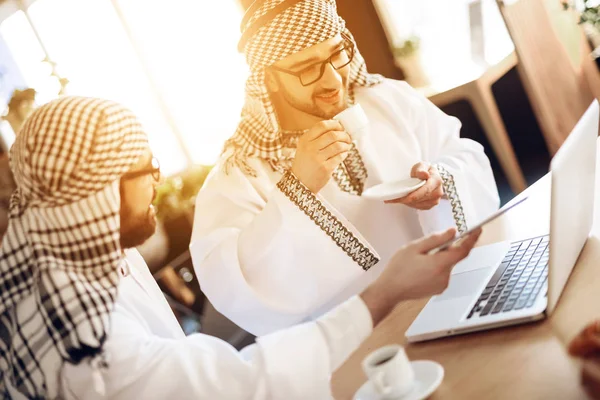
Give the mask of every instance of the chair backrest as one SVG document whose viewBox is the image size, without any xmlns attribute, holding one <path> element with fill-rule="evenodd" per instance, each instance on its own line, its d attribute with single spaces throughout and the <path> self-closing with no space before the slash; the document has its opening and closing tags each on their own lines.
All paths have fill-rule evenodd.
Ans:
<svg viewBox="0 0 600 400">
<path fill-rule="evenodd" d="M 519 60 L 518 70 L 550 152 L 552 156 L 558 149 L 594 99 L 594 91 L 600 90 L 598 70 L 590 56 L 591 52 L 583 31 L 577 24 L 576 16 L 570 11 L 563 9 L 560 0 L 496 0 L 514 44 Z"/>
</svg>

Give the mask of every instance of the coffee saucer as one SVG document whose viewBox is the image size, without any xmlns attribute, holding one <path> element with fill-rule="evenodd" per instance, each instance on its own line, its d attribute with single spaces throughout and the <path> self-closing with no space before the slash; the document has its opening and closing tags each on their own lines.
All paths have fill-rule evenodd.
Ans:
<svg viewBox="0 0 600 400">
<path fill-rule="evenodd" d="M 361 196 L 370 199 L 383 201 L 399 199 L 407 195 L 425 185 L 426 181 L 416 178 L 408 178 L 397 181 L 387 182 L 373 186 L 364 190 Z"/>
<path fill-rule="evenodd" d="M 415 376 L 415 383 L 413 388 L 409 393 L 393 400 L 422 400 L 428 397 L 438 388 L 442 381 L 444 376 L 444 370 L 442 366 L 436 362 L 425 360 L 411 361 Z M 382 400 L 382 397 L 378 394 L 370 381 L 368 381 L 361 386 L 354 396 L 354 400 Z"/>
</svg>

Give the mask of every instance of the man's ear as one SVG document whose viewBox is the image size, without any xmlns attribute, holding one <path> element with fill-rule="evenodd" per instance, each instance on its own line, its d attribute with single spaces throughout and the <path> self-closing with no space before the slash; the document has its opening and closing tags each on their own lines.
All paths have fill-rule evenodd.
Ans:
<svg viewBox="0 0 600 400">
<path fill-rule="evenodd" d="M 265 83 L 269 91 L 273 93 L 277 93 L 279 90 L 279 82 L 276 77 L 274 72 L 268 69 L 265 72 Z"/>
</svg>

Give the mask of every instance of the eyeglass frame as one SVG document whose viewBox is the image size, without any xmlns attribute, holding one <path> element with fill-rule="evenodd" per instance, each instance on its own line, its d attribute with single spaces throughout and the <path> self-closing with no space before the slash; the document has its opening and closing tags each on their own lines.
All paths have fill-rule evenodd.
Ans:
<svg viewBox="0 0 600 400">
<path fill-rule="evenodd" d="M 144 175 L 151 174 L 153 178 L 156 182 L 159 182 L 161 177 L 161 173 L 159 160 L 155 157 L 153 157 L 151 163 L 152 163 L 152 167 L 145 168 L 138 171 L 128 172 L 122 175 L 121 179 L 129 180 L 131 179 L 135 179 Z"/>
<path fill-rule="evenodd" d="M 355 46 L 353 42 L 348 35 L 342 33 L 341 35 L 344 40 L 344 47 L 336 51 L 332 54 L 326 59 L 322 61 L 314 63 L 304 68 L 300 72 L 292 71 L 273 65 L 270 66 L 271 69 L 291 75 L 296 76 L 299 80 L 302 86 L 309 86 L 319 81 L 323 76 L 325 72 L 325 68 L 326 64 L 329 64 L 336 70 L 342 69 L 351 63 L 354 57 L 355 53 Z M 311 82 L 306 84 L 302 82 L 301 74 L 308 69 L 321 63 L 320 73 L 318 78 Z M 337 68 L 333 65 L 332 61 L 332 57 L 346 50 L 350 50 L 349 59 L 347 63 Z"/>
</svg>

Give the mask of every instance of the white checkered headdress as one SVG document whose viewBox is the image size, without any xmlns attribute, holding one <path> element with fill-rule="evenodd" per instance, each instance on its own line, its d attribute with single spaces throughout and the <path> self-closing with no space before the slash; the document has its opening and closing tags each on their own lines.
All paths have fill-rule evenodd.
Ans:
<svg viewBox="0 0 600 400">
<path fill-rule="evenodd" d="M 299 133 L 282 132 L 265 83 L 265 68 L 286 57 L 332 38 L 343 32 L 354 42 L 352 36 L 345 26 L 345 21 L 338 15 L 335 0 L 257 0 L 250 6 L 242 23 L 242 37 L 239 44 L 239 50 L 244 52 L 251 71 L 250 75 L 246 83 L 246 98 L 241 115 L 241 120 L 233 137 L 228 140 L 225 146 L 225 152 L 231 150 L 226 167 L 237 166 L 250 175 L 256 175 L 245 160 L 253 157 L 265 160 L 276 170 L 283 172 L 291 166 Z M 381 76 L 368 74 L 364 60 L 356 48 L 350 65 L 349 90 L 351 102 L 354 88 L 358 86 L 373 86 L 381 81 Z"/>
<path fill-rule="evenodd" d="M 7 383 L 28 398 L 60 398 L 59 374 L 64 362 L 76 364 L 84 360 L 94 361 L 101 358 L 103 344 L 109 331 L 109 317 L 115 302 L 119 278 L 118 269 L 124 260 L 120 246 L 120 177 L 134 165 L 148 147 L 146 136 L 136 117 L 128 110 L 113 102 L 93 98 L 65 97 L 42 106 L 30 116 L 21 130 L 11 150 L 11 166 L 18 188 L 11 198 L 9 226 L 0 250 L 0 397 L 8 398 Z"/>
</svg>

